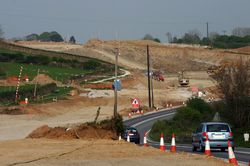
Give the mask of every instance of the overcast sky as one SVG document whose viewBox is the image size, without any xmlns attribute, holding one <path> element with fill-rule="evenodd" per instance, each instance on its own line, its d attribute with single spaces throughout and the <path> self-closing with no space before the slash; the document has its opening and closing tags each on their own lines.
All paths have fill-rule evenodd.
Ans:
<svg viewBox="0 0 250 166">
<path fill-rule="evenodd" d="M 68 38 L 73 34 L 77 41 L 81 43 L 85 42 L 90 38 L 98 37 L 105 40 L 116 39 L 141 39 L 148 33 L 159 39 L 163 42 L 167 42 L 166 32 L 170 32 L 174 36 L 180 36 L 189 30 L 198 29 L 204 37 L 206 34 L 206 22 L 209 22 L 209 31 L 216 32 L 223 34 L 224 29 L 229 35 L 234 27 L 250 27 L 250 0 L 0 0 L 0 24 L 5 33 L 5 38 L 21 37 L 33 33 L 39 34 L 45 31 L 58 31 L 64 38 Z"/>
</svg>

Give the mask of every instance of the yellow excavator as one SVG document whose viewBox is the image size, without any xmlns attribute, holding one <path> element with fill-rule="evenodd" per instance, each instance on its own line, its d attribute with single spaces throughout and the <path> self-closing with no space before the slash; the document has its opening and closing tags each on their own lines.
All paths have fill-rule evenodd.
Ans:
<svg viewBox="0 0 250 166">
<path fill-rule="evenodd" d="M 179 85 L 183 87 L 185 86 L 189 86 L 189 78 L 185 77 L 184 75 L 184 71 L 183 69 L 180 73 L 179 71 L 178 79 Z"/>
</svg>

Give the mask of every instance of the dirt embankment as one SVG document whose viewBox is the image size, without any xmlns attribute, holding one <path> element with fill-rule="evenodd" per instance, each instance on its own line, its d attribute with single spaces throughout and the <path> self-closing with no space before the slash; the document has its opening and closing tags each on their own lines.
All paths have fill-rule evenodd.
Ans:
<svg viewBox="0 0 250 166">
<path fill-rule="evenodd" d="M 58 139 L 67 139 L 65 140 L 73 139 L 116 139 L 118 138 L 115 132 L 116 131 L 113 131 L 111 127 L 107 125 L 91 125 L 83 124 L 79 126 L 69 127 L 50 127 L 46 125 L 40 127 L 35 130 L 26 137 L 29 138 L 39 138 Z"/>
<path fill-rule="evenodd" d="M 197 165 L 198 166 L 223 166 L 230 165 L 212 157 L 207 157 L 204 155 L 198 155 L 183 153 L 174 154 L 167 152 L 163 152 L 158 149 L 147 147 L 139 147 L 131 143 L 128 143 L 124 141 L 100 140 L 71 140 L 67 141 L 63 140 L 34 139 L 24 139 L 26 140 L 8 141 L 0 142 L 0 161 L 1 165 L 15 165 L 32 166 L 36 165 L 49 166 L 74 166 L 78 165 L 99 166 L 111 166 L 115 165 L 124 166 L 132 165 L 143 166 L 158 166 L 167 165 L 176 166 L 180 165 L 191 166 Z"/>
</svg>

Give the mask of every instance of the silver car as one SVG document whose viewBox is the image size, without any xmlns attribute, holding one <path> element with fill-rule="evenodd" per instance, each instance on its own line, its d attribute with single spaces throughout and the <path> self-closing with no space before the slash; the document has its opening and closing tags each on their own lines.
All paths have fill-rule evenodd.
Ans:
<svg viewBox="0 0 250 166">
<path fill-rule="evenodd" d="M 200 151 L 204 152 L 205 148 L 206 135 L 207 135 L 209 140 L 211 150 L 212 148 L 217 149 L 221 149 L 221 151 L 225 151 L 226 148 L 228 148 L 228 140 L 229 140 L 234 151 L 234 147 L 233 134 L 230 127 L 227 123 L 217 122 L 209 122 L 205 123 L 201 123 L 199 127 L 197 129 L 192 135 L 192 146 L 193 151 L 197 151 L 198 148 Z"/>
</svg>

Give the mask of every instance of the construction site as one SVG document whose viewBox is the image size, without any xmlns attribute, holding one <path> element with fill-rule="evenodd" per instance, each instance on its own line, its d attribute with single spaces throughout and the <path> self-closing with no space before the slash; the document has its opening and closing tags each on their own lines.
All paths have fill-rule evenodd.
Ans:
<svg viewBox="0 0 250 166">
<path fill-rule="evenodd" d="M 91 76 L 81 79 L 84 80 L 90 79 L 87 84 L 81 84 L 77 79 L 69 84 L 74 88 L 65 100 L 58 100 L 45 103 L 35 104 L 31 104 L 9 107 L 1 107 L 1 110 L 17 111 L 15 113 L 1 114 L 0 119 L 0 163 L 4 165 L 104 165 L 161 165 L 166 162 L 170 165 L 182 165 L 178 162 L 185 159 L 185 165 L 229 165 L 218 158 L 185 153 L 173 154 L 169 152 L 163 153 L 154 148 L 139 147 L 124 141 L 119 141 L 116 135 L 105 126 L 94 127 L 82 124 L 95 121 L 97 111 L 100 106 L 97 122 L 113 117 L 114 105 L 114 91 L 112 88 L 113 76 L 101 75 L 99 80 L 91 80 Z M 200 97 L 207 101 L 215 100 L 220 98 L 222 94 L 217 87 L 217 83 L 211 76 L 219 67 L 228 61 L 233 61 L 239 58 L 250 59 L 250 47 L 229 50 L 215 49 L 200 46 L 178 45 L 165 45 L 150 41 L 106 41 L 94 39 L 83 45 L 64 43 L 42 42 L 13 42 L 12 44 L 17 46 L 15 51 L 21 48 L 34 49 L 64 53 L 68 53 L 79 56 L 95 58 L 107 62 L 115 63 L 115 56 L 119 48 L 118 66 L 122 69 L 119 72 L 122 89 L 118 93 L 118 113 L 122 115 L 123 119 L 128 119 L 132 109 L 131 100 L 137 98 L 140 100 L 144 113 L 153 112 L 159 109 L 184 105 L 190 97 Z M 149 51 L 152 75 L 151 86 L 153 93 L 153 109 L 148 109 L 148 103 L 147 50 L 148 45 Z M 39 74 L 38 84 L 51 83 L 66 86 L 64 83 L 53 79 L 47 75 Z M 0 80 L 0 86 L 16 85 L 16 80 Z"/>
</svg>

